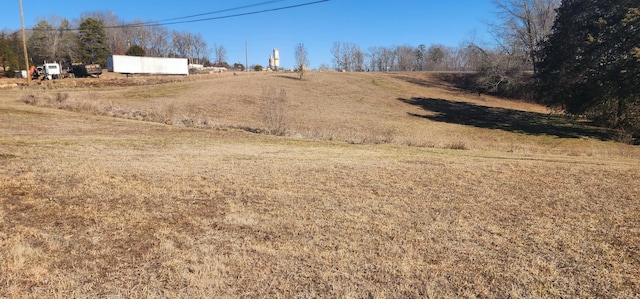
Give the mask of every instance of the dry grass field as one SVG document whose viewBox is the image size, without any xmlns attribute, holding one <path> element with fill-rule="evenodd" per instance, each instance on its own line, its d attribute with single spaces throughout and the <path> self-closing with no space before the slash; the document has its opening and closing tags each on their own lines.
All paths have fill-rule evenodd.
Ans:
<svg viewBox="0 0 640 299">
<path fill-rule="evenodd" d="M 110 77 L 98 79 L 66 79 L 23 88 L 0 88 L 0 298 L 285 298 L 334 297 L 345 298 L 640 298 L 640 148 L 623 143 L 620 135 L 559 116 L 538 105 L 464 92 L 436 74 L 308 73 L 302 82 L 293 73 L 207 75 L 184 77 Z"/>
</svg>

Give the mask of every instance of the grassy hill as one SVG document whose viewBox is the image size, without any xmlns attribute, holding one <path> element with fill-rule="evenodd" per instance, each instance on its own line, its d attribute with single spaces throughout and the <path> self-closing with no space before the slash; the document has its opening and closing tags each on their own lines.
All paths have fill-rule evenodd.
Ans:
<svg viewBox="0 0 640 299">
<path fill-rule="evenodd" d="M 640 149 L 617 141 L 618 134 L 563 117 L 535 104 L 500 99 L 459 90 L 436 74 L 310 73 L 301 81 L 293 74 L 271 73 L 209 76 L 72 79 L 51 82 L 25 89 L 4 89 L 0 95 L 0 278 L 0 297 L 375 297 L 633 297 L 640 293 L 640 206 L 637 183 L 640 178 Z"/>
</svg>

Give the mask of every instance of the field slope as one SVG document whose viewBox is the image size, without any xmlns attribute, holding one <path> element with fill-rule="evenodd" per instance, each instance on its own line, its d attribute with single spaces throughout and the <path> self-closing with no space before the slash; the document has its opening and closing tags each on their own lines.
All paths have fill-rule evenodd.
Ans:
<svg viewBox="0 0 640 299">
<path fill-rule="evenodd" d="M 187 77 L 72 79 L 19 89 L 3 89 L 0 98 L 0 298 L 120 298 L 165 297 L 172 298 L 339 297 L 356 298 L 563 297 L 636 297 L 640 295 L 640 149 L 620 142 L 618 134 L 557 115 L 538 105 L 464 92 L 435 74 L 309 73 L 302 82 L 290 73 Z M 280 136 L 265 134 L 278 124 Z"/>
</svg>

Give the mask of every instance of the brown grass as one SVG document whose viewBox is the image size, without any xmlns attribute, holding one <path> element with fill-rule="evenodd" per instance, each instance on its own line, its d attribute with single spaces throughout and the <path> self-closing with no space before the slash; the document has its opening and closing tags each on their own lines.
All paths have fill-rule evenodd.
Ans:
<svg viewBox="0 0 640 299">
<path fill-rule="evenodd" d="M 290 79 L 288 75 L 242 75 L 231 77 L 191 77 L 155 85 L 81 86 L 56 89 L 5 90 L 0 99 L 0 297 L 17 298 L 95 297 L 104 298 L 176 297 L 180 298 L 293 297 L 401 298 L 516 297 L 637 297 L 640 292 L 640 204 L 638 200 L 640 172 L 639 148 L 587 136 L 575 139 L 536 132 L 464 124 L 451 119 L 421 117 L 439 113 L 399 99 L 428 98 L 467 103 L 463 108 L 502 113 L 489 107 L 547 114 L 543 107 L 464 93 L 427 75 L 307 73 L 304 81 Z M 286 137 L 256 134 L 239 129 L 264 129 L 261 108 L 265 100 L 264 88 L 286 89 Z M 105 107 L 162 115 L 156 120 L 101 113 Z M 190 126 L 183 119 L 207 119 L 216 125 Z M 592 131 L 553 122 L 570 133 Z M 166 126 L 165 116 L 176 122 Z"/>
</svg>

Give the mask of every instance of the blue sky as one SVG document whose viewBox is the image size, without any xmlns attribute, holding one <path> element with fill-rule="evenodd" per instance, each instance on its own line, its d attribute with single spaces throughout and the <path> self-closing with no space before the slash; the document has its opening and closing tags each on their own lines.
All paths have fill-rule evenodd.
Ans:
<svg viewBox="0 0 640 299">
<path fill-rule="evenodd" d="M 491 38 L 486 23 L 495 21 L 495 8 L 490 0 L 404 0 L 382 1 L 331 0 L 326 2 L 278 11 L 201 22 L 167 25 L 170 30 L 185 30 L 202 35 L 210 47 L 216 44 L 226 47 L 229 64 L 245 62 L 245 41 L 248 45 L 249 65 L 257 64 L 266 65 L 274 47 L 280 50 L 281 67 L 293 67 L 295 44 L 302 43 L 307 47 L 311 67 L 315 68 L 324 63 L 332 65 L 330 48 L 336 41 L 356 44 L 364 51 L 373 46 L 391 47 L 401 45 L 441 44 L 447 46 L 459 46 L 463 41 L 489 42 Z M 205 1 L 118 0 L 104 1 L 70 0 L 61 1 L 23 0 L 25 27 L 30 28 L 39 20 L 54 15 L 64 17 L 72 21 L 78 19 L 83 12 L 98 11 L 111 11 L 125 21 L 132 21 L 136 19 L 157 21 L 262 3 L 266 4 L 240 10 L 204 16 L 200 18 L 225 16 L 314 2 L 316 0 L 291 0 L 273 1 L 261 0 Z M 0 23 L 0 29 L 15 30 L 20 28 L 20 17 L 19 0 L 3 0 L 10 3 L 5 3 Z"/>
</svg>

